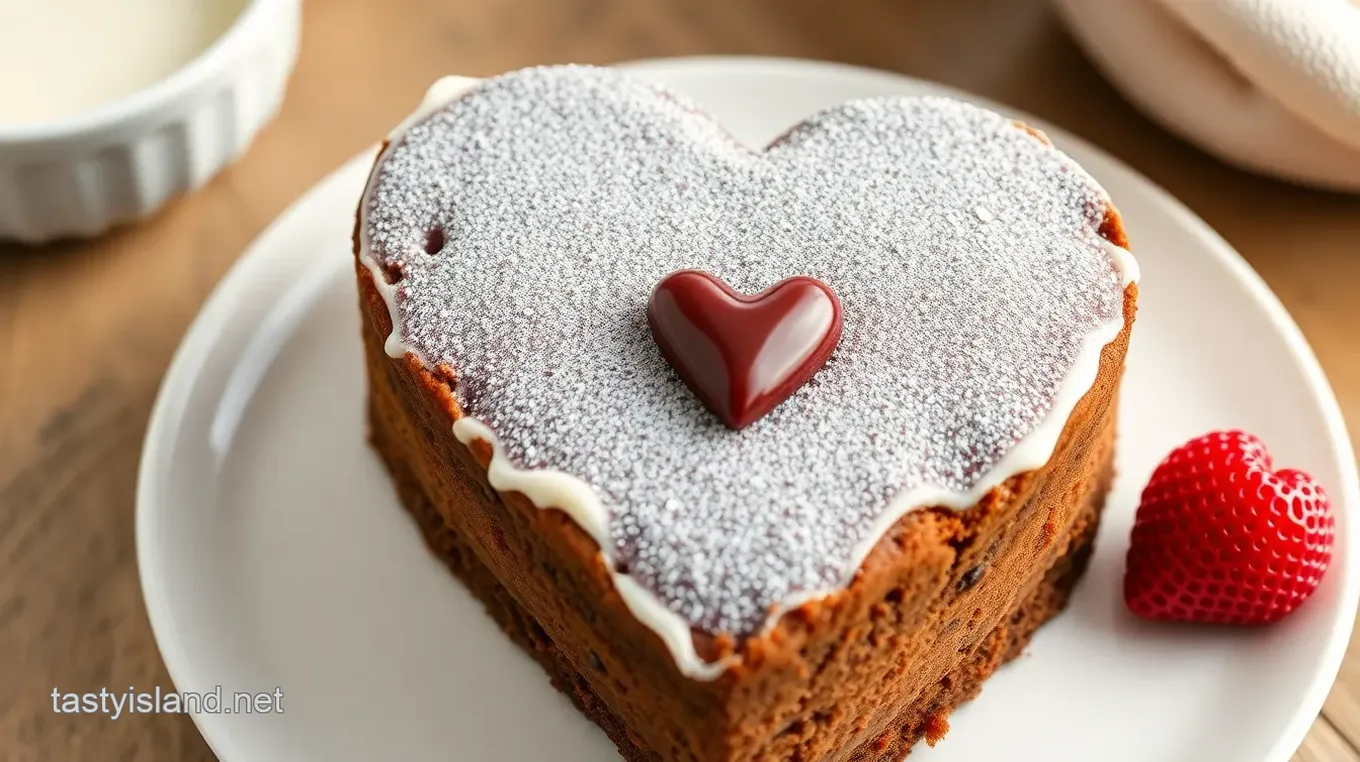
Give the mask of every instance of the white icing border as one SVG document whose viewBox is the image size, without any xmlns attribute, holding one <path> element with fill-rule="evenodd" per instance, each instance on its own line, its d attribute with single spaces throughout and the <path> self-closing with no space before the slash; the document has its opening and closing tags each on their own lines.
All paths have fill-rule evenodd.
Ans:
<svg viewBox="0 0 1360 762">
<path fill-rule="evenodd" d="M 595 540 L 610 571 L 614 587 L 636 619 L 659 635 L 682 673 L 694 680 L 711 680 L 721 675 L 740 658 L 734 654 L 712 663 L 702 660 L 694 647 L 690 624 L 631 576 L 614 571 L 608 512 L 591 486 L 570 474 L 550 469 L 526 470 L 517 468 L 506 455 L 496 434 L 482 422 L 465 415 L 454 422 L 453 433 L 464 446 L 481 439 L 493 448 L 487 476 L 493 489 L 522 492 L 539 509 L 560 509 Z M 1098 374 L 1101 350 L 1120 335 L 1126 321 L 1122 311 L 1120 318 L 1088 334 L 1073 367 L 1059 389 L 1048 416 L 1026 435 L 969 491 L 961 493 L 938 487 L 922 486 L 895 497 L 868 535 L 857 547 L 845 579 L 836 587 L 805 592 L 775 607 L 761 632 L 769 632 L 787 611 L 845 588 L 883 535 L 907 512 L 921 506 L 941 506 L 962 510 L 976 505 L 989 491 L 1013 476 L 1045 466 L 1076 404 L 1092 386 Z M 359 257 L 388 306 L 393 329 L 384 343 L 388 356 L 399 359 L 409 352 L 424 362 L 417 351 L 404 345 L 400 337 L 396 292 L 370 254 L 364 219 L 385 150 L 378 155 L 361 199 L 359 210 Z M 420 106 L 388 135 L 389 149 L 412 125 L 475 88 L 483 80 L 449 75 L 432 84 Z M 1125 248 L 1103 242 L 1125 287 L 1138 281 L 1141 273 L 1136 260 Z M 1084 169 L 1069 159 L 1074 169 L 1086 174 Z"/>
</svg>

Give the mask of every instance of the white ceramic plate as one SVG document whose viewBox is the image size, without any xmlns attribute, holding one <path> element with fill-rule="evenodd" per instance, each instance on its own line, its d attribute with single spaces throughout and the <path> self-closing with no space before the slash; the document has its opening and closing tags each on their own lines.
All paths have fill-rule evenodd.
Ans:
<svg viewBox="0 0 1360 762">
<path fill-rule="evenodd" d="M 202 734 L 225 762 L 280 760 L 432 760 L 595 762 L 617 758 L 609 741 L 552 689 L 538 667 L 512 647 L 471 598 L 427 552 L 365 439 L 359 324 L 349 239 L 354 209 L 371 156 L 364 155 L 316 186 L 266 232 L 225 279 L 189 332 L 164 384 L 146 440 L 138 501 L 138 557 L 150 617 L 172 678 L 181 691 L 282 692 L 282 714 L 196 714 Z M 1142 295 L 1123 398 L 1118 480 L 1089 573 L 1068 611 L 1039 633 L 1025 657 L 995 674 L 979 699 L 954 714 L 946 741 L 913 757 L 934 762 L 1001 759 L 1088 762 L 1284 762 L 1303 738 L 1338 669 L 1355 613 L 1358 575 L 1353 557 L 1357 487 L 1352 454 L 1332 393 L 1295 325 L 1260 280 L 1221 239 L 1166 193 L 1096 149 L 1026 116 L 1016 115 L 1044 129 L 1104 184 L 1123 213 L 1143 269 Z M 1154 625 L 1128 617 L 1119 598 L 1123 554 L 1140 487 L 1162 455 L 1192 435 L 1239 426 L 1263 436 L 1281 463 L 1311 471 L 1334 494 L 1341 528 L 1337 558 L 1317 595 L 1287 621 L 1271 629 L 1233 630 Z M 829 65 L 762 59 L 701 59 L 645 63 L 637 69 L 699 99 L 743 139 L 759 145 L 814 110 L 855 97 L 940 90 L 899 76 Z"/>
</svg>

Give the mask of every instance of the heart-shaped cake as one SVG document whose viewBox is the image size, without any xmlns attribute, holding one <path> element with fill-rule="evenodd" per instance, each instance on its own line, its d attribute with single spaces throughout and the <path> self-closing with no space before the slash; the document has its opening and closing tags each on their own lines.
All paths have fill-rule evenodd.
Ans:
<svg viewBox="0 0 1360 762">
<path fill-rule="evenodd" d="M 960 671 L 983 675 L 1022 637 L 1011 622 L 1042 621 L 1079 573 L 1051 571 L 1085 553 L 1108 482 L 1115 396 L 1134 303 L 1136 271 L 1111 202 L 1093 179 L 1040 135 L 990 111 L 941 97 L 859 100 L 812 115 L 767 147 L 745 147 L 688 100 L 608 69 L 565 66 L 528 69 L 488 80 L 447 80 L 384 147 L 362 201 L 356 242 L 365 297 L 375 442 L 433 543 L 490 608 L 583 701 L 632 759 L 727 759 L 738 724 L 762 750 L 740 759 L 817 759 L 818 744 L 865 743 L 851 718 L 815 724 L 819 695 L 849 707 L 856 690 L 913 693 L 881 704 L 869 726 L 902 730 L 881 754 L 899 753 L 977 684 L 924 688 Z M 781 370 L 778 404 L 736 403 L 730 416 L 695 386 L 694 372 L 667 344 L 695 323 L 655 337 L 648 302 L 672 272 L 706 272 L 733 295 L 755 295 L 790 279 L 815 279 L 834 296 L 840 335 L 823 348 L 830 325 L 796 330 L 815 366 Z M 727 347 L 758 319 L 728 310 L 729 336 L 707 315 L 704 341 Z M 674 712 L 658 709 L 656 692 L 675 695 Z M 955 620 L 955 606 L 978 610 Z"/>
</svg>

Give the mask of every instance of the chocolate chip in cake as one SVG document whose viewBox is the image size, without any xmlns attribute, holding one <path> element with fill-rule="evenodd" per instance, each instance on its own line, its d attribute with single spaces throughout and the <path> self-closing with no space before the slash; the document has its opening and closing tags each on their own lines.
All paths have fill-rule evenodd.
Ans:
<svg viewBox="0 0 1360 762">
<path fill-rule="evenodd" d="M 956 588 L 959 593 L 965 592 L 976 585 L 983 575 L 985 569 L 984 565 L 980 564 L 969 569 L 962 574 L 959 579 Z"/>
<path fill-rule="evenodd" d="M 381 266 L 384 282 L 388 285 L 395 285 L 403 278 L 404 274 L 402 262 L 394 261 L 386 261 Z"/>
<path fill-rule="evenodd" d="M 597 654 L 594 651 L 590 652 L 588 657 L 591 668 L 602 673 L 606 673 L 606 669 L 603 663 Z"/>
<path fill-rule="evenodd" d="M 427 231 L 424 249 L 428 255 L 434 255 L 443 250 L 446 242 L 446 235 L 441 227 L 436 226 Z"/>
</svg>

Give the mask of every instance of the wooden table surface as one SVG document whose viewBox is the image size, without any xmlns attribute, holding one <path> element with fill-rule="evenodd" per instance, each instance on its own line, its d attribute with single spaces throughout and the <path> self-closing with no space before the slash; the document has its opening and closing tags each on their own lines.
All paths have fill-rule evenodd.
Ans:
<svg viewBox="0 0 1360 762">
<path fill-rule="evenodd" d="M 303 52 L 283 111 L 244 158 L 199 193 L 176 202 L 152 219 L 93 242 L 30 249 L 0 244 L 0 747 L 0 760 L 207 760 L 213 757 L 186 715 L 143 715 L 119 720 L 52 713 L 51 690 L 87 691 L 104 686 L 171 687 L 147 624 L 139 591 L 132 530 L 135 477 L 144 429 L 160 378 L 198 305 L 247 244 L 287 205 L 330 171 L 379 138 L 416 103 L 428 83 L 443 73 L 486 75 L 529 64 L 571 61 L 605 63 L 644 57 L 739 53 L 830 59 L 902 72 L 955 85 L 1038 115 L 1098 144 L 1171 191 L 1225 236 L 1267 280 L 1299 322 L 1330 377 L 1351 427 L 1360 431 L 1360 198 L 1313 192 L 1246 175 L 1216 163 L 1139 116 L 1091 69 L 1041 0 L 845 0 L 415 0 L 306 0 Z M 1341 678 L 1296 760 L 1360 762 L 1360 650 L 1352 648 Z"/>
</svg>

